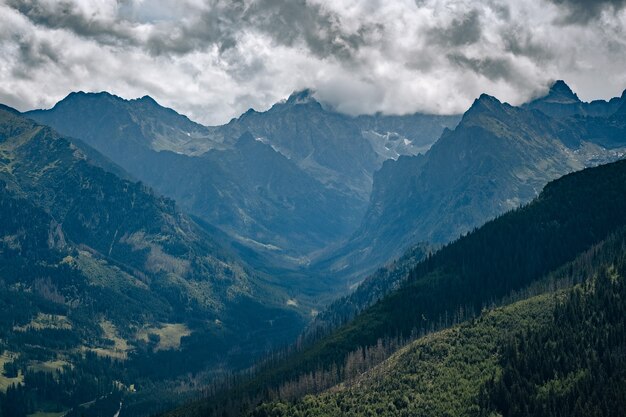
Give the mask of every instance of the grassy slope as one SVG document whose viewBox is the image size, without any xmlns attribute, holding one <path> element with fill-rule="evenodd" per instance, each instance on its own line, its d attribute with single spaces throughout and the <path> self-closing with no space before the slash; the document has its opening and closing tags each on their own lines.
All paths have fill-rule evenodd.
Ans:
<svg viewBox="0 0 626 417">
<path fill-rule="evenodd" d="M 574 410 L 582 411 L 578 415 L 614 415 L 620 408 L 611 401 L 626 401 L 622 390 L 626 366 L 622 353 L 626 342 L 624 335 L 624 303 L 626 268 L 626 230 L 620 229 L 605 240 L 554 271 L 535 288 L 552 288 L 582 281 L 571 290 L 551 291 L 484 313 L 478 318 L 419 339 L 400 350 L 386 361 L 364 374 L 351 386 L 341 385 L 317 396 L 307 396 L 293 404 L 278 402 L 262 405 L 252 413 L 256 417 L 308 416 L 365 416 L 372 415 L 403 416 L 485 416 L 493 413 L 523 415 L 525 410 L 533 409 L 546 415 L 567 415 Z M 513 410 L 504 411 L 499 401 L 507 407 L 515 403 Z M 559 410 L 569 406 L 569 411 L 559 414 Z"/>
<path fill-rule="evenodd" d="M 294 404 L 274 403 L 260 407 L 254 414 L 260 416 L 361 416 L 375 415 L 448 416 L 464 416 L 474 408 L 481 386 L 498 371 L 498 348 L 520 329 L 532 329 L 544 325 L 551 317 L 554 296 L 540 295 L 490 312 L 473 321 L 423 337 L 402 349 L 382 364 L 365 374 L 352 387 L 341 386 L 318 396 L 308 396 Z"/>
</svg>

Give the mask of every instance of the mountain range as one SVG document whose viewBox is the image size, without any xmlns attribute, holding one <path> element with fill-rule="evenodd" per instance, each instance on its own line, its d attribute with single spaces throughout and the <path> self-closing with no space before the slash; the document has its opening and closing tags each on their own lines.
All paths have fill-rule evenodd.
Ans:
<svg viewBox="0 0 626 417">
<path fill-rule="evenodd" d="M 114 413 L 122 396 L 127 398 L 121 415 L 149 415 L 173 407 L 210 385 L 213 405 L 197 402 L 182 412 L 233 413 L 233 403 L 258 415 L 334 414 L 326 399 L 352 413 L 378 385 L 363 377 L 363 391 L 350 388 L 371 368 L 376 382 L 390 374 L 404 379 L 394 362 L 405 363 L 406 353 L 382 365 L 392 352 L 418 336 L 478 317 L 482 310 L 549 291 L 547 281 L 568 289 L 588 280 L 578 274 L 562 275 L 558 268 L 587 268 L 585 251 L 606 243 L 612 257 L 622 252 L 609 235 L 622 233 L 624 163 L 611 163 L 626 154 L 626 96 L 585 103 L 561 80 L 544 96 L 520 106 L 511 106 L 483 93 L 461 117 L 418 114 L 346 116 L 317 101 L 312 90 L 299 91 L 263 112 L 251 110 L 221 126 L 203 126 L 147 97 L 129 101 L 107 93 L 73 93 L 50 109 L 22 113 L 4 106 L 0 110 L 0 209 L 4 220 L 0 230 L 0 301 L 6 314 L 0 327 L 0 416 L 22 415 L 20 409 L 3 409 L 8 404 L 22 404 L 23 412 Z M 503 325 L 505 336 L 484 349 L 508 349 L 512 311 L 521 314 L 520 322 L 551 328 L 546 310 L 560 304 L 541 296 L 481 317 L 480 322 L 459 327 L 492 335 Z M 469 381 L 483 392 L 465 391 L 459 397 L 497 413 L 503 408 L 497 377 Z M 444 333 L 415 343 L 420 353 L 431 343 L 455 344 L 462 340 Z M 331 388 L 342 394 L 317 398 L 306 404 L 290 401 Z M 514 363 L 497 367 L 490 361 L 485 369 L 498 373 Z M 234 377 L 269 351 L 275 354 Z M 483 342 L 471 337 L 462 343 L 479 346 Z M 596 275 L 610 267 L 605 263 L 593 270 Z"/>
<path fill-rule="evenodd" d="M 104 402 L 114 402 L 118 392 L 139 389 L 134 401 L 144 414 L 181 401 L 185 393 L 225 372 L 249 365 L 262 354 L 294 340 L 304 326 L 312 308 L 319 307 L 327 282 L 277 274 L 258 253 L 280 250 L 275 246 L 258 241 L 278 242 L 288 249 L 300 242 L 308 251 L 346 232 L 346 215 L 359 219 L 352 201 L 362 199 L 324 183 L 301 166 L 246 130 L 220 140 L 219 129 L 201 126 L 146 97 L 129 101 L 107 94 L 74 93 L 49 111 L 21 113 L 7 107 L 0 108 L 2 206 L 4 222 L 2 233 L 2 303 L 7 313 L 2 324 L 2 364 L 5 369 L 0 384 L 7 396 L 0 404 L 21 404 L 21 408 L 3 413 L 67 410 L 80 416 L 81 404 L 100 396 Z M 357 125 L 353 118 L 323 111 L 321 117 L 334 118 L 340 127 Z M 172 396 L 171 388 L 187 383 L 182 395 Z M 66 122 L 64 134 L 40 123 L 57 126 Z M 68 378 L 50 382 L 47 376 L 57 373 Z M 367 140 L 351 139 L 370 150 Z M 383 124 L 394 118 L 378 115 Z M 302 253 L 285 249 L 283 256 Z M 294 257 L 288 259 L 295 264 L 302 262 Z M 303 224 L 309 229 L 301 238 Z M 181 207 L 197 216 L 185 215 Z M 156 361 L 168 366 L 153 367 Z"/>
<path fill-rule="evenodd" d="M 316 267 L 359 279 L 377 266 L 401 255 L 409 247 L 420 242 L 441 245 L 455 239 L 496 216 L 526 203 L 535 198 L 546 183 L 570 172 L 618 159 L 626 153 L 626 119 L 623 114 L 626 95 L 606 101 L 582 103 L 563 81 L 554 84 L 547 95 L 521 107 L 515 107 L 484 94 L 476 99 L 454 130 L 446 130 L 435 144 L 423 155 L 405 156 L 385 162 L 380 170 L 376 172 L 368 208 L 360 226 L 346 243 L 318 261 Z"/>
<path fill-rule="evenodd" d="M 316 100 L 311 90 L 299 91 L 263 112 L 250 110 L 223 126 L 205 127 L 161 106 L 149 97 L 129 101 L 109 94 L 72 93 L 50 110 L 27 112 L 28 116 L 51 126 L 68 136 L 80 138 L 160 193 L 176 200 L 185 210 L 226 233 L 229 246 L 256 268 L 303 271 L 309 276 L 332 276 L 341 289 L 362 280 L 379 266 L 401 256 L 406 249 L 423 241 L 435 246 L 451 241 L 499 214 L 532 200 L 547 182 L 569 172 L 617 159 L 624 153 L 623 120 L 619 115 L 625 96 L 605 101 L 582 102 L 563 81 L 556 81 L 546 95 L 516 108 L 487 95 L 480 96 L 462 118 L 426 115 L 390 116 L 380 115 L 352 117 L 339 114 Z"/>
<path fill-rule="evenodd" d="M 358 225 L 366 209 L 374 173 L 386 159 L 419 152 L 432 144 L 444 128 L 455 126 L 459 117 L 430 115 L 388 116 L 382 115 L 351 117 L 327 109 L 314 98 L 311 90 L 302 90 L 264 112 L 249 111 L 223 126 L 207 127 L 194 123 L 170 109 L 164 108 L 148 97 L 135 100 L 125 100 L 107 93 L 72 93 L 51 109 L 28 112 L 27 116 L 52 127 L 67 136 L 80 138 L 140 180 L 164 195 L 174 199 L 187 211 L 226 232 L 245 258 L 250 249 L 281 265 L 305 265 L 316 251 L 346 238 Z"/>
</svg>

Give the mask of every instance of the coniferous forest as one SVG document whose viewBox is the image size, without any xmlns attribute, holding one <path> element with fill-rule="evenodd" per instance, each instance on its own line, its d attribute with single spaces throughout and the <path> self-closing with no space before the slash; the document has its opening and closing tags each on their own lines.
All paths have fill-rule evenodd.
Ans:
<svg viewBox="0 0 626 417">
<path fill-rule="evenodd" d="M 623 310 L 624 272 L 626 243 L 623 230 L 549 275 L 550 284 L 535 288 L 510 304 L 485 311 L 475 318 L 411 342 L 384 362 L 354 380 L 347 379 L 343 384 L 322 394 L 302 396 L 296 401 L 285 399 L 262 405 L 252 412 L 252 416 L 409 415 L 470 415 L 481 416 L 504 415 L 516 416 L 525 415 L 556 416 L 582 415 L 619 416 L 624 402 L 624 373 L 626 369 L 623 353 L 625 343 Z"/>
</svg>

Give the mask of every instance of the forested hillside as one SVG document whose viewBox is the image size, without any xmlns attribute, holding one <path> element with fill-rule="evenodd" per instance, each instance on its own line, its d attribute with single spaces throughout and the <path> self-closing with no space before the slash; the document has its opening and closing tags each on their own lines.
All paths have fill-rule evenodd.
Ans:
<svg viewBox="0 0 626 417">
<path fill-rule="evenodd" d="M 113 165 L 101 156 L 93 159 L 71 141 L 7 108 L 0 110 L 0 274 L 0 302 L 3 314 L 0 323 L 0 360 L 5 372 L 0 376 L 0 392 L 14 386 L 6 395 L 18 395 L 2 402 L 13 406 L 3 417 L 19 416 L 39 411 L 63 411 L 116 391 L 137 391 L 137 397 L 166 389 L 171 380 L 190 385 L 183 392 L 214 370 L 247 365 L 274 345 L 291 340 L 300 331 L 303 321 L 297 307 L 286 305 L 287 295 L 253 272 L 212 238 L 205 228 L 180 212 L 173 201 L 157 195 L 143 184 L 125 180 L 100 167 Z M 231 349 L 237 345 L 246 353 Z"/>
<path fill-rule="evenodd" d="M 262 405 L 249 415 L 257 417 L 309 416 L 430 416 L 618 416 L 626 405 L 626 361 L 623 354 L 626 344 L 626 303 L 626 233 L 622 230 L 552 275 L 544 288 L 547 292 L 488 312 L 457 326 L 423 337 L 402 349 L 383 363 L 355 379 L 337 386 L 318 396 L 307 396 L 294 402 L 280 401 Z M 572 288 L 558 290 L 558 286 L 567 286 L 583 280 Z"/>
<path fill-rule="evenodd" d="M 277 263 L 279 267 L 303 268 L 316 251 L 347 238 L 358 226 L 367 206 L 374 171 L 378 169 L 384 160 L 428 149 L 446 127 L 454 127 L 460 116 L 441 116 L 422 114 L 400 116 L 366 115 L 356 118 L 324 108 L 314 97 L 311 90 L 296 92 L 264 113 L 250 110 L 222 126 L 203 126 L 172 110 L 161 106 L 149 96 L 129 101 L 108 93 L 72 93 L 48 110 L 34 110 L 24 114 L 68 136 L 79 138 L 118 164 L 135 177 L 164 195 L 174 199 L 188 212 L 221 229 L 242 257 L 261 267 Z M 335 290 L 321 285 L 318 292 L 325 295 Z"/>
<path fill-rule="evenodd" d="M 325 333 L 348 322 L 361 312 L 381 299 L 400 286 L 407 279 L 411 270 L 420 262 L 435 251 L 435 248 L 423 242 L 410 249 L 399 259 L 389 263 L 370 275 L 361 282 L 349 294 L 334 301 L 318 314 L 308 328 L 306 334 L 313 337 L 321 333 Z"/>
<path fill-rule="evenodd" d="M 454 317 L 459 311 L 472 312 L 480 311 L 483 306 L 506 295 L 512 291 L 522 289 L 555 268 L 572 259 L 622 225 L 626 224 L 626 218 L 622 215 L 626 209 L 626 160 L 572 174 L 550 183 L 535 201 L 523 208 L 506 214 L 444 248 L 418 265 L 411 271 L 408 281 L 398 290 L 360 315 L 355 320 L 304 352 L 298 365 L 312 368 L 339 360 L 357 347 L 374 345 L 378 339 L 386 336 L 409 335 L 415 330 L 429 330 Z"/>
</svg>

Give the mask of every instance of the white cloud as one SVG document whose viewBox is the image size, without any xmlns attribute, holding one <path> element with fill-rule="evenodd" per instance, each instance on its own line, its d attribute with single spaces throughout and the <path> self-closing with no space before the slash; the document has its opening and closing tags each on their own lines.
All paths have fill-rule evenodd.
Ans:
<svg viewBox="0 0 626 417">
<path fill-rule="evenodd" d="M 583 99 L 606 98 L 617 95 L 626 87 L 626 18 L 621 1 L 606 1 L 583 15 L 583 0 L 478 1 L 460 0 L 206 0 L 82 0 L 0 0 L 0 101 L 23 110 L 50 106 L 73 90 L 106 91 L 129 98 L 148 95 L 202 123 L 223 123 L 251 107 L 262 110 L 299 88 L 312 87 L 319 98 L 339 110 L 350 113 L 462 112 L 483 91 L 515 104 L 541 93 L 553 79 L 564 78 Z"/>
</svg>

